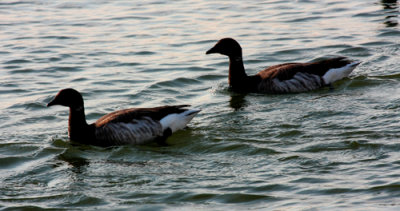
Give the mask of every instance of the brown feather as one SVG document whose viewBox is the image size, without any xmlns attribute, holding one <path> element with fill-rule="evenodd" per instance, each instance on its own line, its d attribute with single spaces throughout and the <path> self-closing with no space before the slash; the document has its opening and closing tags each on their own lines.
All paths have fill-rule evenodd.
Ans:
<svg viewBox="0 0 400 211">
<path fill-rule="evenodd" d="M 334 68 L 338 68 L 346 65 L 350 63 L 350 61 L 346 60 L 345 57 L 339 57 L 314 62 L 306 63 L 288 63 L 276 65 L 269 67 L 264 70 L 259 72 L 258 74 L 263 80 L 276 78 L 282 81 L 284 80 L 288 80 L 292 79 L 295 74 L 299 72 L 304 72 L 320 76 L 322 77 L 329 69 Z"/>
<path fill-rule="evenodd" d="M 122 122 L 126 123 L 130 122 L 134 119 L 140 119 L 144 117 L 147 117 L 158 121 L 164 117 L 172 113 L 181 113 L 185 111 L 184 107 L 187 107 L 191 105 L 177 105 L 175 106 L 165 106 L 150 108 L 134 108 L 121 110 L 110 113 L 105 115 L 100 118 L 94 123 L 96 127 L 100 127 L 108 123 L 118 122 Z"/>
</svg>

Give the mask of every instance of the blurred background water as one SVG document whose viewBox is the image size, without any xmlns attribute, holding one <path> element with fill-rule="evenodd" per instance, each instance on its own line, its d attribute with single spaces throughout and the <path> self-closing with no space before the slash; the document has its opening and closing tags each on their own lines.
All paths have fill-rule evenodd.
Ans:
<svg viewBox="0 0 400 211">
<path fill-rule="evenodd" d="M 190 0 L 168 1 L 159 0 L 129 1 L 1 0 L 0 8 L 0 207 L 4 209 L 70 209 L 205 210 L 250 209 L 261 210 L 400 210 L 400 59 L 399 2 L 395 0 L 338 0 L 202 1 Z M 68 109 L 64 107 L 46 108 L 46 104 L 61 88 L 72 87 L 82 92 L 84 96 L 88 123 L 107 113 L 121 108 L 157 106 L 164 104 L 190 104 L 203 110 L 190 124 L 188 129 L 178 132 L 167 141 L 171 146 L 163 147 L 154 145 L 101 148 L 70 143 L 67 134 Z M 204 54 L 222 37 L 232 37 L 241 42 L 247 74 L 253 74 L 270 65 L 286 62 L 304 62 L 331 56 L 346 56 L 363 62 L 348 78 L 337 83 L 334 90 L 324 89 L 308 93 L 279 95 L 239 94 L 228 91 L 227 79 L 228 59 L 223 56 Z"/>
</svg>

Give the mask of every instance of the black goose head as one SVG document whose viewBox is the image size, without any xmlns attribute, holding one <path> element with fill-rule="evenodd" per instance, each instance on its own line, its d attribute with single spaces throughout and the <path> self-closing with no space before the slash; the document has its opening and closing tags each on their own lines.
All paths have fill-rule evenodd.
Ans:
<svg viewBox="0 0 400 211">
<path fill-rule="evenodd" d="M 231 38 L 223 38 L 216 43 L 214 47 L 213 47 L 205 53 L 207 54 L 218 53 L 231 57 L 241 57 L 242 53 L 242 51 L 241 47 L 237 41 Z"/>
<path fill-rule="evenodd" d="M 72 108 L 73 109 L 82 109 L 84 104 L 82 96 L 79 92 L 71 88 L 66 88 L 68 89 L 63 89 L 58 92 L 58 93 L 51 102 L 48 103 L 47 106 L 48 107 L 55 105 L 60 105 Z"/>
</svg>

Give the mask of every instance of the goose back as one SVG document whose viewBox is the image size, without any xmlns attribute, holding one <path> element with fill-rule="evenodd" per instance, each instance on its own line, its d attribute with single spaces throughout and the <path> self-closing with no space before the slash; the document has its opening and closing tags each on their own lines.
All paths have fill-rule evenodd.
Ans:
<svg viewBox="0 0 400 211">
<path fill-rule="evenodd" d="M 173 113 L 181 113 L 187 110 L 183 108 L 189 105 L 180 105 L 176 106 L 166 106 L 151 108 L 135 108 L 122 110 L 113 112 L 102 117 L 94 123 L 95 128 L 95 137 L 98 142 L 105 145 L 113 145 L 136 144 L 144 144 L 164 135 L 164 129 L 160 122 L 161 119 Z"/>
<path fill-rule="evenodd" d="M 288 63 L 276 65 L 269 67 L 262 71 L 257 74 L 261 78 L 261 82 L 258 85 L 258 90 L 263 92 L 272 93 L 289 93 L 304 92 L 314 90 L 322 87 L 327 85 L 322 77 L 326 74 L 329 70 L 345 66 L 351 62 L 347 60 L 346 61 L 345 57 L 339 57 L 335 58 L 319 61 L 310 63 Z"/>
</svg>

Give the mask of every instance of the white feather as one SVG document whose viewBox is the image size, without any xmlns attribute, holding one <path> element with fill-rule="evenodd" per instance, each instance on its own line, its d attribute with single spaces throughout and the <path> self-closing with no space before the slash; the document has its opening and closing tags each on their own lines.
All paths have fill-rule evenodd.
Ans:
<svg viewBox="0 0 400 211">
<path fill-rule="evenodd" d="M 184 128 L 193 118 L 200 110 L 198 109 L 192 109 L 181 113 L 176 113 L 170 114 L 166 116 L 162 119 L 160 121 L 162 128 L 163 131 L 168 128 L 172 129 L 172 133 L 176 131 Z"/>
<path fill-rule="evenodd" d="M 360 64 L 360 62 L 356 61 L 353 62 L 343 67 L 339 68 L 334 68 L 327 71 L 323 77 L 322 77 L 325 83 L 326 84 L 330 84 L 343 78 L 347 77 L 358 64 Z"/>
</svg>

